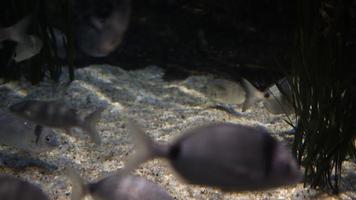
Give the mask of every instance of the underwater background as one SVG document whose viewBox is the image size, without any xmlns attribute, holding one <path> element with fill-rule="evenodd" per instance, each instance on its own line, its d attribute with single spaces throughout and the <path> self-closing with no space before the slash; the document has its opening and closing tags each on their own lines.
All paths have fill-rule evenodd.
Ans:
<svg viewBox="0 0 356 200">
<path fill-rule="evenodd" d="M 85 181 L 94 182 L 123 169 L 140 147 L 135 147 L 127 127 L 127 117 L 135 120 L 154 141 L 165 144 L 172 142 L 187 130 L 211 123 L 222 122 L 241 124 L 250 127 L 265 127 L 272 137 L 285 144 L 301 165 L 309 170 L 305 175 L 306 186 L 302 183 L 262 191 L 224 192 L 216 188 L 193 185 L 181 178 L 165 159 L 154 159 L 141 164 L 133 173 L 159 185 L 174 199 L 213 199 L 356 199 L 355 127 L 356 77 L 353 72 L 355 63 L 356 39 L 356 5 L 354 1 L 342 2 L 320 0 L 311 3 L 306 0 L 284 1 L 208 0 L 149 0 L 145 1 L 133 0 L 58 0 L 51 2 L 38 0 L 31 3 L 21 0 L 1 2 L 0 17 L 0 114 L 8 113 L 11 105 L 27 100 L 56 101 L 74 110 L 81 116 L 86 116 L 98 109 L 104 109 L 95 126 L 102 144 L 94 144 L 89 135 L 79 128 L 72 128 L 70 133 L 63 129 L 52 128 L 60 144 L 47 152 L 28 152 L 14 147 L 13 142 L 8 143 L 5 131 L 0 130 L 0 174 L 14 175 L 38 186 L 52 199 L 71 199 L 73 184 L 65 173 L 67 167 L 75 169 Z M 34 142 L 38 144 L 37 125 L 33 132 L 37 138 Z M 287 82 L 287 91 L 283 90 L 282 82 Z M 313 146 L 321 149 L 311 152 Z"/>
</svg>

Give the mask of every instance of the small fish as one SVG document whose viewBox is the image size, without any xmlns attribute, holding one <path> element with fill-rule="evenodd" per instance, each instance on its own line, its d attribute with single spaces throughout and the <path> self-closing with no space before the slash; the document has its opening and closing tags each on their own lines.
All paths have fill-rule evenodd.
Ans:
<svg viewBox="0 0 356 200">
<path fill-rule="evenodd" d="M 1 175 L 0 178 L 0 199 L 7 200 L 49 200 L 48 196 L 38 187 L 24 180 L 8 175 Z"/>
<path fill-rule="evenodd" d="M 236 82 L 224 79 L 215 79 L 211 81 L 210 81 L 206 88 L 206 92 L 207 96 L 214 100 L 222 103 L 231 104 L 242 104 L 245 100 L 246 93 L 244 87 L 239 84 Z"/>
<path fill-rule="evenodd" d="M 42 48 L 43 44 L 43 42 L 37 36 L 33 35 L 29 35 L 26 33 L 29 25 L 30 20 L 31 16 L 27 16 L 14 25 L 9 27 L 0 29 L 0 42 L 4 41 L 5 40 L 10 40 L 16 42 L 17 44 L 15 48 L 14 56 L 13 58 L 16 62 L 20 62 L 28 59 L 39 53 Z"/>
<path fill-rule="evenodd" d="M 9 112 L 4 112 L 0 114 L 0 144 L 11 146 L 28 152 L 40 153 L 43 152 L 50 151 L 59 146 L 59 143 L 55 133 L 49 128 L 39 126 L 30 121 L 21 118 Z"/>
<path fill-rule="evenodd" d="M 294 112 L 294 108 L 291 102 L 292 94 L 291 87 L 287 79 L 285 78 L 284 78 L 278 81 L 278 82 L 267 89 L 264 94 L 263 103 L 264 106 L 270 113 L 275 114 L 290 114 Z"/>
<path fill-rule="evenodd" d="M 76 32 L 76 38 L 79 49 L 88 55 L 95 57 L 104 57 L 108 55 L 116 49 L 121 43 L 123 39 L 125 33 L 128 27 L 130 16 L 131 8 L 130 4 L 130 0 L 119 0 L 121 1 L 116 1 L 113 10 L 110 15 L 106 17 L 92 16 L 87 19 L 81 20 L 78 24 Z"/>
<path fill-rule="evenodd" d="M 83 199 L 86 195 L 90 195 L 93 200 L 147 200 L 174 200 L 167 193 L 164 189 L 152 182 L 140 177 L 132 175 L 120 175 L 118 174 L 109 176 L 100 180 L 100 181 L 93 183 L 86 183 L 74 170 L 70 169 L 66 169 L 67 176 L 71 179 L 72 185 L 72 191 L 71 200 L 79 200 Z"/>
<path fill-rule="evenodd" d="M 206 90 L 207 96 L 221 103 L 242 105 L 242 112 L 246 111 L 249 108 L 257 102 L 262 101 L 265 109 L 267 109 L 270 113 L 275 114 L 288 114 L 293 113 L 294 109 L 291 103 L 291 89 L 289 84 L 286 78 L 283 78 L 276 83 L 271 86 L 264 91 L 259 90 L 246 79 L 242 79 L 241 83 L 231 81 L 222 79 L 216 79 L 210 82 Z"/>
<path fill-rule="evenodd" d="M 79 127 L 88 132 L 88 133 L 92 139 L 96 144 L 100 144 L 102 142 L 96 129 L 96 122 L 100 116 L 104 108 L 100 108 L 85 117 L 77 114 L 77 110 L 68 107 L 62 103 L 58 101 L 48 101 L 30 100 L 26 100 L 19 103 L 9 106 L 9 110 L 19 116 L 27 120 L 29 120 L 37 124 L 50 127 L 64 129 L 66 133 L 70 135 L 70 128 L 75 127 Z"/>
<path fill-rule="evenodd" d="M 269 135 L 266 129 L 259 127 L 251 127 L 237 124 L 227 123 L 210 124 L 190 130 L 168 145 L 159 144 L 154 142 L 132 121 L 128 121 L 128 127 L 137 150 L 135 156 L 130 161 L 126 167 L 127 171 L 135 168 L 145 161 L 159 157 L 167 159 L 178 174 L 190 184 L 194 184 L 219 188 L 224 191 L 229 191 L 233 192 L 259 190 L 267 189 L 287 185 L 294 184 L 300 181 L 301 175 L 296 163 L 292 156 L 285 146 Z"/>
<path fill-rule="evenodd" d="M 243 78 L 241 84 L 233 81 L 222 79 L 215 79 L 210 81 L 205 90 L 208 97 L 212 99 L 221 103 L 228 104 L 233 104 L 242 105 L 242 111 L 245 111 L 255 103 L 263 98 L 263 93 L 253 86 L 250 82 Z"/>
</svg>

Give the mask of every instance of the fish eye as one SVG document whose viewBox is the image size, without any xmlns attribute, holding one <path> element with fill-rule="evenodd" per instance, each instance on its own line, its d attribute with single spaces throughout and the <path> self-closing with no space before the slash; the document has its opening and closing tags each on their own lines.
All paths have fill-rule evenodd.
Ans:
<svg viewBox="0 0 356 200">
<path fill-rule="evenodd" d="M 269 98 L 270 97 L 270 93 L 268 92 L 267 91 L 264 95 L 265 98 Z"/>
<path fill-rule="evenodd" d="M 45 139 L 46 142 L 50 142 L 51 141 L 51 137 L 50 136 L 46 136 Z"/>
</svg>

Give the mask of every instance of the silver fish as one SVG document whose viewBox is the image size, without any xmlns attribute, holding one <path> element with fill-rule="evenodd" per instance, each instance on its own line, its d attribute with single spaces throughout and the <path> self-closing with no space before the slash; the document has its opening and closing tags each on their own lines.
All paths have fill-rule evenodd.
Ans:
<svg viewBox="0 0 356 200">
<path fill-rule="evenodd" d="M 66 174 L 71 179 L 72 185 L 72 189 L 71 200 L 79 200 L 83 199 L 86 195 L 90 195 L 93 200 L 144 200 L 174 200 L 167 193 L 164 189 L 152 182 L 140 177 L 132 175 L 112 175 L 102 179 L 97 182 L 91 183 L 86 183 L 74 170 L 70 169 L 66 169 Z"/>
<path fill-rule="evenodd" d="M 255 103 L 263 98 L 264 93 L 260 91 L 256 88 L 248 81 L 246 79 L 242 79 L 241 84 L 233 81 L 222 79 L 215 79 L 211 81 L 206 85 L 205 92 L 208 97 L 218 102 L 226 104 L 233 104 L 242 105 L 242 111 L 245 111 Z"/>
<path fill-rule="evenodd" d="M 210 81 L 206 87 L 205 89 L 206 91 L 206 95 L 210 98 L 214 100 L 222 103 L 231 104 L 242 104 L 245 100 L 246 93 L 244 87 L 239 84 L 236 82 L 224 79 L 215 79 L 211 81 Z"/>
<path fill-rule="evenodd" d="M 49 200 L 48 196 L 38 187 L 24 180 L 17 178 L 13 176 L 5 175 L 1 175 L 0 178 L 0 199 L 7 200 Z"/>
<path fill-rule="evenodd" d="M 292 104 L 292 94 L 291 87 L 287 79 L 283 78 L 273 85 L 266 90 L 264 95 L 263 102 L 264 107 L 271 113 L 274 114 L 290 114 L 294 112 L 294 108 Z"/>
<path fill-rule="evenodd" d="M 93 141 L 97 144 L 99 144 L 102 142 L 96 129 L 96 122 L 104 109 L 100 108 L 85 117 L 77 114 L 77 110 L 68 107 L 62 103 L 58 101 L 48 101 L 30 100 L 26 100 L 19 103 L 17 103 L 9 107 L 9 110 L 19 116 L 27 120 L 29 120 L 35 123 L 43 126 L 47 126 L 55 128 L 60 128 L 65 130 L 67 134 L 71 135 L 70 132 L 70 128 L 75 127 L 79 127 L 86 131 L 90 136 Z"/>
<path fill-rule="evenodd" d="M 116 49 L 121 43 L 125 33 L 128 27 L 130 16 L 131 9 L 130 0 L 121 0 L 115 2 L 118 4 L 114 5 L 113 10 L 109 16 L 105 18 L 100 18 L 96 16 L 91 16 L 89 19 L 81 20 L 78 24 L 76 32 L 76 37 L 77 43 L 81 51 L 82 51 L 88 55 L 95 57 L 104 57 L 108 55 Z"/>
<path fill-rule="evenodd" d="M 9 112 L 4 112 L 0 114 L 0 144 L 11 146 L 28 152 L 33 152 L 37 153 L 49 151 L 59 146 L 59 143 L 55 133 L 49 128 L 39 126 L 30 121 L 21 118 Z"/>
<path fill-rule="evenodd" d="M 17 23 L 12 26 L 0 29 L 0 42 L 4 41 L 5 40 L 9 40 L 13 41 L 17 43 L 14 54 L 13 58 L 16 62 L 20 62 L 28 59 L 39 53 L 42 48 L 43 44 L 43 43 L 40 39 L 40 38 L 34 35 L 30 35 L 26 33 L 27 31 L 31 16 L 28 16 L 21 20 Z"/>
<path fill-rule="evenodd" d="M 233 104 L 241 104 L 243 112 L 250 108 L 250 107 L 258 102 L 262 101 L 265 109 L 267 109 L 270 113 L 275 114 L 288 114 L 293 113 L 294 109 L 291 102 L 291 89 L 289 84 L 286 78 L 283 78 L 276 83 L 278 84 L 274 84 L 268 88 L 264 91 L 259 90 L 246 79 L 242 79 L 241 84 L 234 82 L 225 80 L 221 80 L 213 81 L 209 84 L 212 89 L 211 90 L 215 92 L 216 99 L 222 103 Z"/>
<path fill-rule="evenodd" d="M 136 154 L 126 167 L 129 171 L 135 168 L 147 160 L 159 157 L 167 159 L 179 175 L 189 183 L 193 184 L 216 187 L 226 191 L 231 191 L 235 192 L 244 191 L 262 190 L 287 185 L 294 184 L 300 181 L 301 175 L 296 163 L 292 156 L 285 146 L 270 136 L 266 130 L 259 127 L 252 127 L 229 123 L 210 124 L 190 130 L 168 145 L 159 144 L 154 142 L 132 121 L 128 121 L 128 126 L 136 148 Z"/>
</svg>

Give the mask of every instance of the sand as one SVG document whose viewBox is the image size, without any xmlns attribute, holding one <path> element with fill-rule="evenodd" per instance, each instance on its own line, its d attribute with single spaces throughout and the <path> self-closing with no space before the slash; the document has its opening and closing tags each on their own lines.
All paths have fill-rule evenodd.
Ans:
<svg viewBox="0 0 356 200">
<path fill-rule="evenodd" d="M 71 184 L 63 172 L 64 167 L 69 166 L 78 170 L 83 178 L 89 181 L 94 181 L 113 171 L 121 169 L 135 150 L 124 124 L 124 117 L 128 116 L 140 123 L 151 137 L 158 142 L 167 143 L 173 140 L 185 130 L 211 122 L 228 122 L 264 126 L 279 140 L 287 143 L 292 140 L 292 135 L 288 131 L 292 129 L 285 121 L 286 115 L 274 115 L 267 112 L 261 104 L 257 104 L 239 116 L 235 116 L 220 110 L 209 108 L 212 103 L 204 94 L 202 89 L 214 77 L 208 76 L 192 76 L 184 80 L 168 82 L 163 81 L 162 77 L 165 71 L 156 66 L 149 66 L 139 70 L 127 71 L 117 67 L 106 65 L 92 65 L 87 67 L 76 70 L 76 80 L 68 84 L 68 75 L 64 72 L 59 83 L 53 83 L 48 79 L 34 86 L 25 81 L 7 83 L 0 85 L 0 105 L 2 109 L 22 99 L 59 100 L 70 106 L 79 110 L 81 114 L 85 115 L 100 107 L 106 107 L 98 124 L 98 129 L 103 142 L 101 146 L 97 146 L 90 141 L 89 137 L 79 129 L 72 130 L 74 136 L 65 135 L 62 130 L 56 129 L 61 141 L 61 146 L 51 152 L 43 153 L 31 156 L 59 166 L 57 171 L 49 171 L 32 167 L 21 170 L 14 170 L 2 167 L 0 169 L 0 173 L 13 174 L 38 185 L 53 199 L 60 200 L 69 199 L 71 192 Z M 134 173 L 150 180 L 162 186 L 173 198 L 181 200 L 191 199 L 204 200 L 271 199 L 356 199 L 356 184 L 355 163 L 345 161 L 343 174 L 345 178 L 342 183 L 341 192 L 337 197 L 332 195 L 305 187 L 301 184 L 259 192 L 225 193 L 215 189 L 186 184 L 177 176 L 166 161 L 157 159 L 141 165 Z M 19 152 L 10 147 L 0 146 L 2 152 Z M 241 112 L 241 105 L 234 106 L 236 111 Z"/>
</svg>

